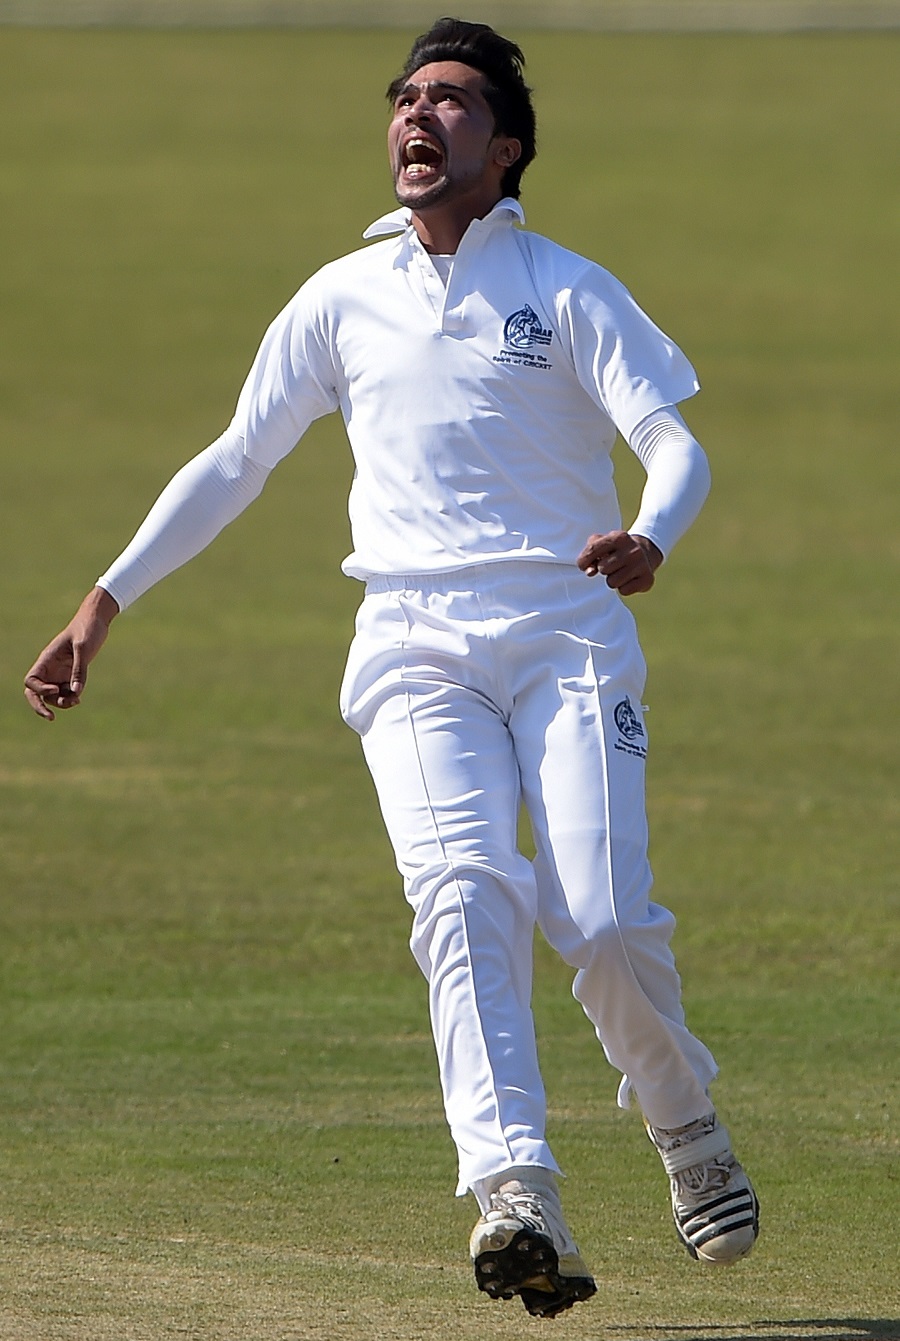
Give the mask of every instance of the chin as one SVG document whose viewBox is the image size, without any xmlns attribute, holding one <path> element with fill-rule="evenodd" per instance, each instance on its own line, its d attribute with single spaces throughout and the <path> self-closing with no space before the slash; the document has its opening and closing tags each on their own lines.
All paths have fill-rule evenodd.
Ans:
<svg viewBox="0 0 900 1341">
<path fill-rule="evenodd" d="M 407 188 L 395 183 L 395 196 L 400 205 L 418 211 L 440 203 L 447 195 L 450 185 L 448 178 L 442 178 L 428 186 Z"/>
</svg>

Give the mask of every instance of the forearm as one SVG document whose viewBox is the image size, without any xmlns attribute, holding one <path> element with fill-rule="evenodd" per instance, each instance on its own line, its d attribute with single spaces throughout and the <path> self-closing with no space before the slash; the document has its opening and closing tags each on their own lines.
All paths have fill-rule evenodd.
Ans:
<svg viewBox="0 0 900 1341">
<path fill-rule="evenodd" d="M 106 590 L 97 585 L 84 597 L 75 618 L 83 617 L 89 620 L 99 620 L 108 628 L 112 621 L 120 612 L 120 607 L 112 595 Z"/>
<path fill-rule="evenodd" d="M 710 474 L 706 455 L 675 408 L 670 405 L 649 416 L 638 425 L 628 443 L 648 473 L 637 518 L 629 529 L 631 533 L 646 537 L 666 556 L 697 517 L 709 492 Z"/>
<path fill-rule="evenodd" d="M 111 596 L 119 609 L 124 609 L 157 582 L 198 554 L 259 495 L 269 474 L 267 467 L 248 459 L 226 434 L 183 467 L 164 489 L 126 549 L 98 580 L 97 585 Z"/>
</svg>

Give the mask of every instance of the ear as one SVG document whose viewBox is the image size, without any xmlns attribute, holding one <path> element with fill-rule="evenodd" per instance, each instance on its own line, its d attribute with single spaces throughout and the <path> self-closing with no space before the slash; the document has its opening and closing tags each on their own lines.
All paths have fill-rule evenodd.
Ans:
<svg viewBox="0 0 900 1341">
<path fill-rule="evenodd" d="M 517 139 L 506 137 L 499 137 L 494 152 L 494 161 L 505 170 L 510 167 L 521 157 L 522 149 L 521 142 Z"/>
</svg>

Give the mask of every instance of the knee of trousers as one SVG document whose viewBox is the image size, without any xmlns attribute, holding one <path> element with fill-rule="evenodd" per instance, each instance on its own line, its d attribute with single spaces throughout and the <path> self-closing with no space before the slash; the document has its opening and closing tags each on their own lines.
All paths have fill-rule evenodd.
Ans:
<svg viewBox="0 0 900 1341">
<path fill-rule="evenodd" d="M 536 917 L 536 899 L 530 865 L 523 858 L 522 868 L 517 870 L 470 859 L 463 863 L 442 862 L 406 874 L 406 895 L 414 914 L 409 945 L 422 971 L 429 977 L 443 964 L 463 951 L 472 958 L 508 960 L 521 957 L 525 946 L 530 948 Z"/>
<path fill-rule="evenodd" d="M 651 903 L 642 918 L 631 921 L 619 921 L 612 914 L 582 924 L 570 915 L 557 915 L 541 925 L 542 929 L 552 945 L 567 963 L 581 971 L 600 969 L 614 973 L 619 967 L 642 977 L 642 967 L 667 964 L 671 959 L 670 941 L 675 925 L 675 917 L 666 909 Z"/>
</svg>

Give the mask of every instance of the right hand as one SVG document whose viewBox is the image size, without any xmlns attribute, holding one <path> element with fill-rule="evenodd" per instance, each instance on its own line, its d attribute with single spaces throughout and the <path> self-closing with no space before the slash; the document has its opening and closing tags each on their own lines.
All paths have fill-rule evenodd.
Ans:
<svg viewBox="0 0 900 1341">
<path fill-rule="evenodd" d="M 54 708 L 67 709 L 78 705 L 86 684 L 88 666 L 100 650 L 106 640 L 112 619 L 120 612 L 117 603 L 103 588 L 95 587 L 85 598 L 72 620 L 43 650 L 25 677 L 25 698 L 36 714 L 48 721 L 55 720 Z"/>
</svg>

